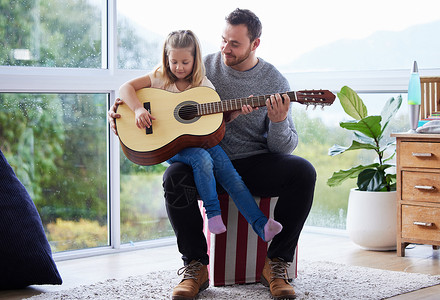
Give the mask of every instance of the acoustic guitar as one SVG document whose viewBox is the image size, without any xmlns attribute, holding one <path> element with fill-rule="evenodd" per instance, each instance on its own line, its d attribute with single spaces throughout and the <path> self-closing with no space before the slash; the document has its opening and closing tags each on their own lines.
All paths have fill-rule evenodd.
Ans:
<svg viewBox="0 0 440 300">
<path fill-rule="evenodd" d="M 138 165 L 152 165 L 160 163 L 170 158 L 183 149 L 189 147 L 198 147 L 209 148 L 218 144 L 224 136 L 225 130 L 225 125 L 223 121 L 223 112 L 240 110 L 244 104 L 253 107 L 266 106 L 266 100 L 270 95 L 227 100 L 220 100 L 219 96 L 216 91 L 208 87 L 195 87 L 180 93 L 176 93 L 154 88 L 147 88 L 141 89 L 136 92 L 139 99 L 147 110 L 156 118 L 150 128 L 140 129 L 135 125 L 135 114 L 126 104 L 118 105 L 117 112 L 122 116 L 116 120 L 116 127 L 122 149 L 127 158 Z M 304 90 L 306 91 L 287 92 L 292 102 L 296 102 L 307 105 L 321 106 L 332 105 L 336 95 L 327 90 Z"/>
</svg>

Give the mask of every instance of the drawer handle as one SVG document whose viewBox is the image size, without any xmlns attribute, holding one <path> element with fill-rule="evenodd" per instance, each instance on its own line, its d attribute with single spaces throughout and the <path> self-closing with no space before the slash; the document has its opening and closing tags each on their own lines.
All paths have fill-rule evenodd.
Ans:
<svg viewBox="0 0 440 300">
<path fill-rule="evenodd" d="M 428 227 L 432 227 L 433 225 L 433 223 L 427 222 L 420 222 L 416 221 L 412 223 L 415 225 L 416 225 Z"/>
<path fill-rule="evenodd" d="M 433 186 L 427 186 L 418 185 L 414 186 L 415 189 L 426 190 L 433 190 L 436 188 Z"/>
<path fill-rule="evenodd" d="M 432 153 L 418 153 L 412 152 L 412 156 L 417 157 L 431 157 L 432 155 Z"/>
</svg>

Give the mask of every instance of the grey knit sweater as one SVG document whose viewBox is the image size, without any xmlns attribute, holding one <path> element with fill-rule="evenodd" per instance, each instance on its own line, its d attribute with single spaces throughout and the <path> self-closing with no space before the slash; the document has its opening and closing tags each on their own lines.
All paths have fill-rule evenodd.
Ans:
<svg viewBox="0 0 440 300">
<path fill-rule="evenodd" d="M 220 144 L 231 160 L 243 158 L 258 154 L 271 152 L 280 153 L 291 153 L 296 147 L 298 143 L 298 137 L 291 115 L 292 104 L 288 116 L 284 121 L 277 123 L 272 123 L 267 116 L 267 111 L 266 107 L 261 107 L 249 114 L 245 115 L 241 115 L 231 122 L 226 124 L 226 133 L 224 138 Z M 251 96 L 249 95 L 258 96 L 286 92 L 290 90 L 289 83 L 274 66 L 259 58 L 259 62 L 253 69 L 243 72 L 237 71 L 225 65 L 222 60 L 221 53 L 218 52 L 213 54 L 207 55 L 204 59 L 206 68 L 207 76 L 213 84 L 222 100 L 236 99 Z"/>
</svg>

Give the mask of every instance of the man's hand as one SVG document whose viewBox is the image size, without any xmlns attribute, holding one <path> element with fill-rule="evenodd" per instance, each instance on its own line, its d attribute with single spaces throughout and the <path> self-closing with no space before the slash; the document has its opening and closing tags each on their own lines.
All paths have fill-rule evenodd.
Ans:
<svg viewBox="0 0 440 300">
<path fill-rule="evenodd" d="M 224 114 L 226 123 L 228 123 L 232 121 L 240 115 L 243 114 L 248 114 L 252 112 L 253 110 L 252 106 L 248 105 L 243 105 L 241 109 L 241 111 L 234 111 L 227 113 Z M 248 97 L 253 97 L 253 95 L 252 95 Z M 257 110 L 258 108 L 259 107 L 254 108 Z"/>
<path fill-rule="evenodd" d="M 109 110 L 107 114 L 108 116 L 108 121 L 110 125 L 111 129 L 115 134 L 115 135 L 119 135 L 117 133 L 115 119 L 120 118 L 121 116 L 120 114 L 116 113 L 117 107 L 125 102 L 119 98 L 117 98 L 114 103 Z"/>
<path fill-rule="evenodd" d="M 268 116 L 271 121 L 277 123 L 275 122 L 280 122 L 286 119 L 289 110 L 290 102 L 290 98 L 287 94 L 283 94 L 281 98 L 280 94 L 274 94 L 276 95 L 271 95 L 266 101 L 266 105 L 268 112 Z"/>
<path fill-rule="evenodd" d="M 232 121 L 240 115 L 243 114 L 247 114 L 252 112 L 253 110 L 253 108 L 249 105 L 243 105 L 241 109 L 241 111 L 234 111 L 226 113 L 224 113 L 225 122 L 228 123 Z M 257 107 L 256 109 L 258 109 Z"/>
</svg>

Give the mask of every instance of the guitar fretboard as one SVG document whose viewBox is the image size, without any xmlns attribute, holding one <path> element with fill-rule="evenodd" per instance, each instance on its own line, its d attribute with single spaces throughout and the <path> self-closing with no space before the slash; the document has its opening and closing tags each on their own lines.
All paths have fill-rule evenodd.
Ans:
<svg viewBox="0 0 440 300">
<path fill-rule="evenodd" d="M 248 105 L 252 107 L 260 107 L 266 105 L 266 101 L 271 95 L 265 95 L 263 96 L 259 96 L 243 98 L 236 99 L 226 100 L 215 102 L 201 104 L 197 104 L 197 115 L 199 116 L 224 112 L 239 110 L 244 106 L 242 105 Z M 287 92 L 287 93 L 292 101 L 296 101 L 296 96 L 295 92 Z"/>
</svg>

